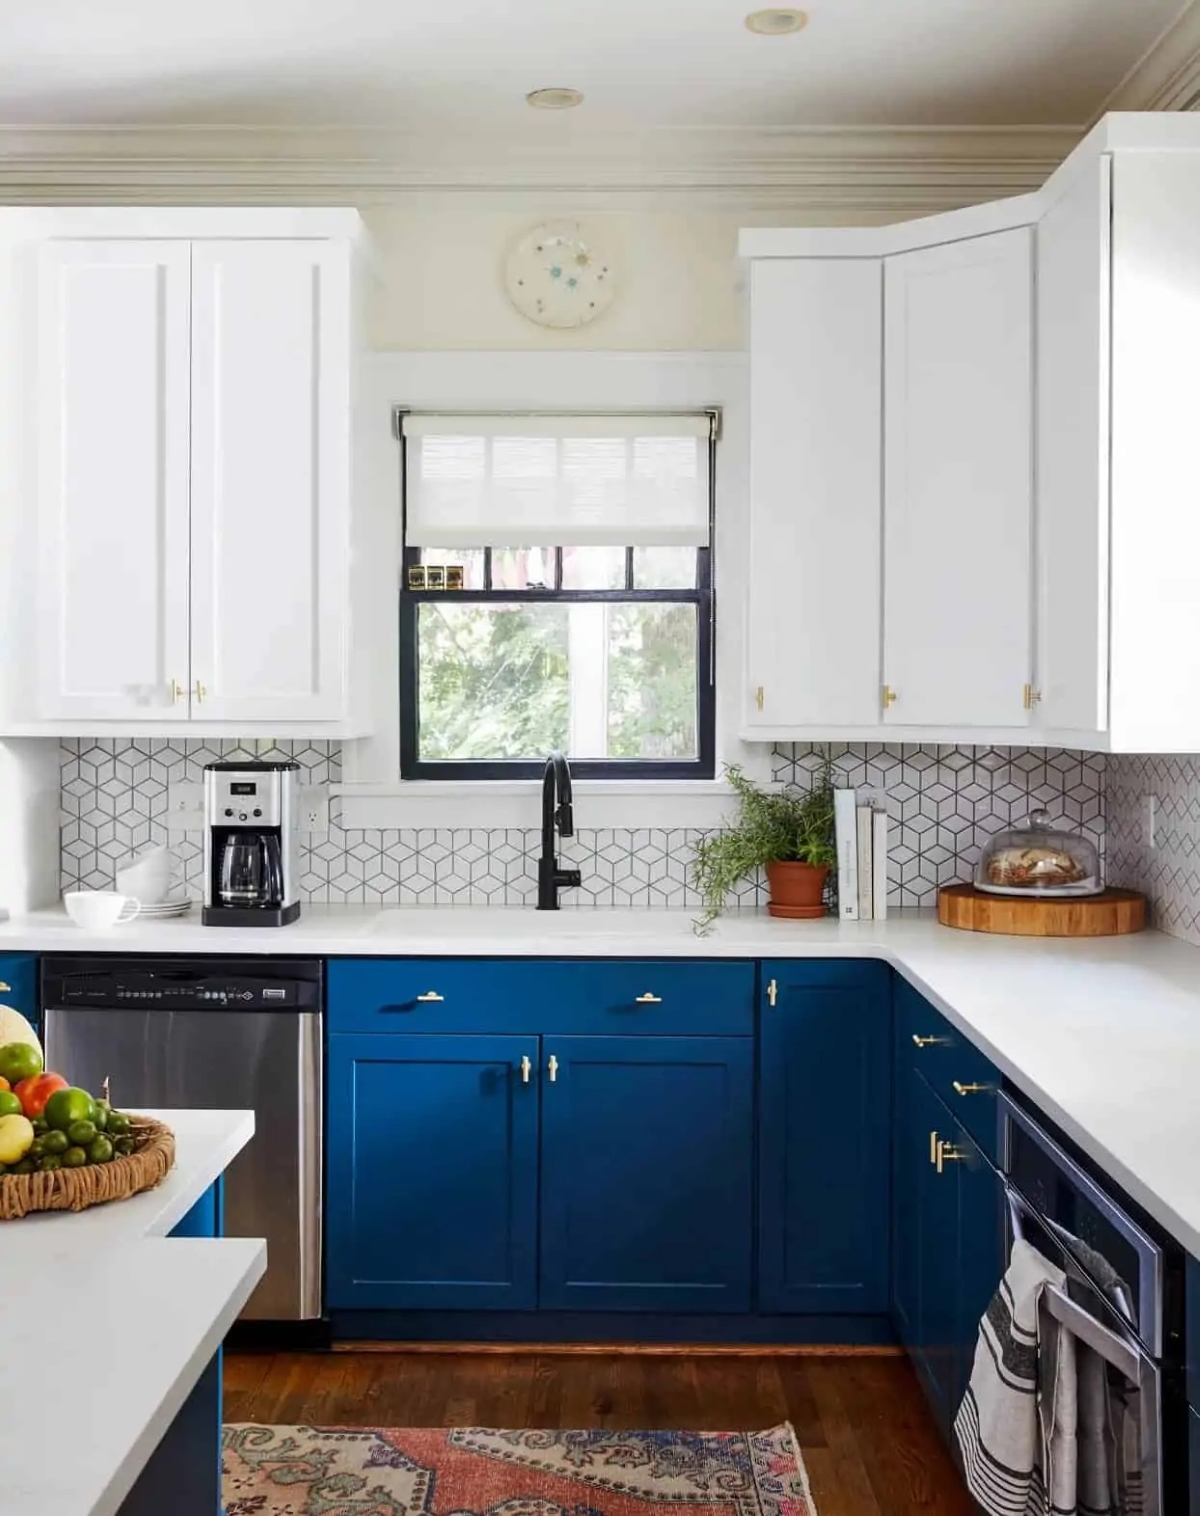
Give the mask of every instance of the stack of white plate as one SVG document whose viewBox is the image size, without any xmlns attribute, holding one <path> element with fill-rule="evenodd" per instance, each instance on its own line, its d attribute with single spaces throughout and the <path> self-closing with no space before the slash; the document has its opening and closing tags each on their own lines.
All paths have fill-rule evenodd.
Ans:
<svg viewBox="0 0 1200 1516">
<path fill-rule="evenodd" d="M 142 904 L 136 919 L 169 919 L 183 916 L 191 909 L 192 903 L 191 899 L 175 898 L 158 902 Z"/>
</svg>

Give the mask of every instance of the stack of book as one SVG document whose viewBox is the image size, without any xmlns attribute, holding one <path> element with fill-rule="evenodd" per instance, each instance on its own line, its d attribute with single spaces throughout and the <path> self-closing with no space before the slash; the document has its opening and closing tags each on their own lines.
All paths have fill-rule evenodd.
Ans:
<svg viewBox="0 0 1200 1516">
<path fill-rule="evenodd" d="M 881 800 L 863 796 L 851 788 L 835 789 L 835 834 L 837 854 L 838 914 L 842 921 L 884 919 L 887 913 L 887 871 L 889 818 Z"/>
</svg>

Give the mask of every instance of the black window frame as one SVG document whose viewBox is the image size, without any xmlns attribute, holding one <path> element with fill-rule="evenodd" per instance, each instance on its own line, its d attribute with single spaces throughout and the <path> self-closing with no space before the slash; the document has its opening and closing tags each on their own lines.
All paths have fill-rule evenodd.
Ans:
<svg viewBox="0 0 1200 1516">
<path fill-rule="evenodd" d="M 715 775 L 715 668 L 716 602 L 714 579 L 714 545 L 716 485 L 716 416 L 714 412 L 708 447 L 708 546 L 696 548 L 696 581 L 692 588 L 641 590 L 633 588 L 634 548 L 626 546 L 626 588 L 614 590 L 562 590 L 562 546 L 554 548 L 555 586 L 539 589 L 511 590 L 491 588 L 491 548 L 485 548 L 485 589 L 421 590 L 409 588 L 409 568 L 421 565 L 421 548 L 409 546 L 404 536 L 399 596 L 399 641 L 400 767 L 402 780 L 483 782 L 541 777 L 545 760 L 422 760 L 419 755 L 419 673 L 418 616 L 421 603 L 451 599 L 458 603 L 643 603 L 694 604 L 697 609 L 697 757 L 690 760 L 577 759 L 567 753 L 574 776 L 580 779 L 667 781 L 714 779 Z M 401 467 L 402 535 L 406 528 L 406 447 L 401 412 L 397 412 Z"/>
</svg>

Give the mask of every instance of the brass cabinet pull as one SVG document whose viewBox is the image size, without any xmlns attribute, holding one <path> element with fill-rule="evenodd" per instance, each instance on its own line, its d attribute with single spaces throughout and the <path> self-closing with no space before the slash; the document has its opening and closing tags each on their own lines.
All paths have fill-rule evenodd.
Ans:
<svg viewBox="0 0 1200 1516">
<path fill-rule="evenodd" d="M 520 1059 L 520 1068 L 522 1083 L 526 1085 L 530 1083 L 532 1065 L 529 1057 L 526 1055 Z"/>
<path fill-rule="evenodd" d="M 170 686 L 171 700 L 173 704 L 178 702 L 181 697 L 185 694 L 185 689 L 178 681 L 172 678 Z"/>
<path fill-rule="evenodd" d="M 208 693 L 206 688 L 198 679 L 195 685 L 195 696 L 198 704 L 203 703 Z"/>
<path fill-rule="evenodd" d="M 882 686 L 881 701 L 882 705 L 885 710 L 895 703 L 898 697 L 896 692 L 888 685 Z"/>
<path fill-rule="evenodd" d="M 943 1164 L 951 1162 L 964 1161 L 967 1156 L 966 1152 L 955 1148 L 951 1142 L 939 1141 L 937 1145 L 936 1170 L 940 1175 L 943 1171 Z"/>
<path fill-rule="evenodd" d="M 963 1084 L 956 1080 L 952 1082 L 952 1087 L 959 1096 L 991 1091 L 992 1087 L 987 1084 L 975 1083 Z"/>
<path fill-rule="evenodd" d="M 0 981 L 0 993 L 11 993 L 12 986 L 7 983 Z"/>
<path fill-rule="evenodd" d="M 662 1004 L 662 998 L 650 992 L 647 992 L 636 997 L 635 1003 L 642 1004 Z"/>
<path fill-rule="evenodd" d="M 942 1037 L 934 1036 L 923 1037 L 914 1033 L 912 1038 L 914 1045 L 920 1048 L 932 1046 L 944 1046 L 950 1044 L 950 1039 Z"/>
<path fill-rule="evenodd" d="M 1026 683 L 1023 687 L 1023 708 L 1027 711 L 1032 710 L 1042 699 L 1041 693 L 1034 685 Z"/>
<path fill-rule="evenodd" d="M 556 1082 L 559 1064 L 555 1055 L 551 1054 L 548 1061 L 548 1069 L 549 1079 L 552 1084 Z"/>
<path fill-rule="evenodd" d="M 763 710 L 765 698 L 765 687 L 761 685 L 756 688 L 755 697 L 756 706 L 759 711 Z"/>
<path fill-rule="evenodd" d="M 773 978 L 768 982 L 767 989 L 767 998 L 769 1006 L 773 1008 L 776 1006 L 777 998 L 777 981 Z"/>
<path fill-rule="evenodd" d="M 936 1164 L 939 1144 L 938 1134 L 935 1130 L 930 1132 L 930 1165 Z"/>
<path fill-rule="evenodd" d="M 418 995 L 416 998 L 418 1003 L 436 1003 L 445 1001 L 443 996 L 435 991 L 430 991 Z"/>
</svg>

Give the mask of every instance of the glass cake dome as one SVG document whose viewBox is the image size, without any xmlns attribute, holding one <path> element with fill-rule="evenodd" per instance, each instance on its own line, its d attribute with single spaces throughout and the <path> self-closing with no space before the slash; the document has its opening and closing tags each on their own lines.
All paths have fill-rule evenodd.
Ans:
<svg viewBox="0 0 1200 1516">
<path fill-rule="evenodd" d="M 982 852 L 974 883 L 980 891 L 1005 895 L 1033 895 L 1051 898 L 1091 895 L 1103 892 L 1097 848 L 1086 836 L 1054 828 L 1049 812 L 1037 809 L 1029 814 L 1025 827 L 1004 831 L 991 838 Z"/>
</svg>

